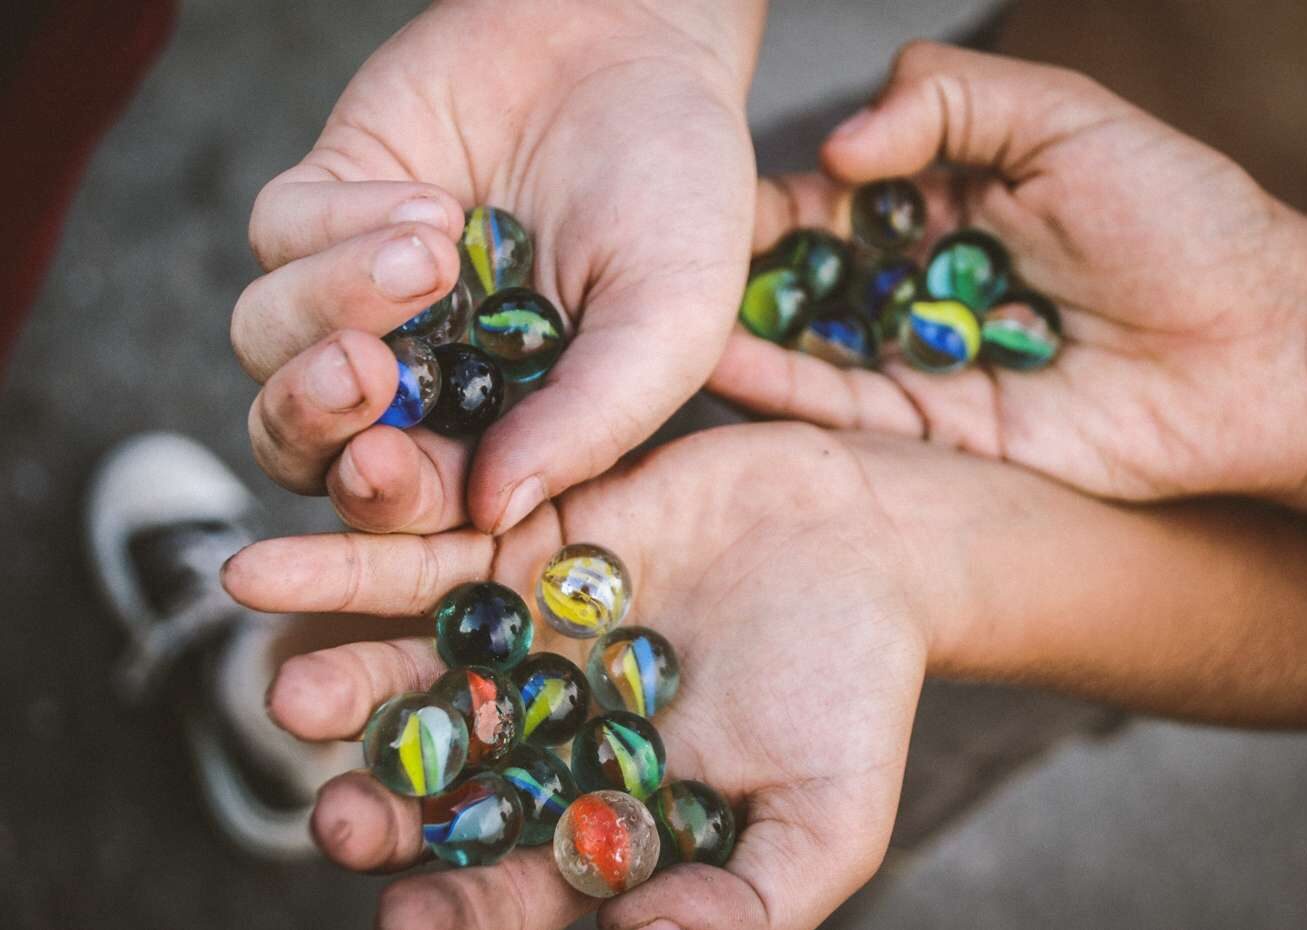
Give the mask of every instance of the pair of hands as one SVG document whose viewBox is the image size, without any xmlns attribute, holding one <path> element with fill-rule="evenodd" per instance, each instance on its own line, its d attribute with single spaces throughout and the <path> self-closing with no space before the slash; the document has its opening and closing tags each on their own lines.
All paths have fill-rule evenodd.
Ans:
<svg viewBox="0 0 1307 930">
<path fill-rule="evenodd" d="M 839 185 L 815 176 L 755 184 L 742 106 L 756 35 L 703 12 L 679 21 L 636 4 L 587 5 L 578 15 L 523 4 L 511 30 L 494 29 L 477 2 L 452 2 L 426 12 L 370 59 L 346 91 L 312 154 L 261 194 L 251 226 L 255 251 L 272 271 L 243 294 L 232 325 L 238 356 L 264 387 L 250 414 L 254 449 L 270 474 L 297 491 L 326 490 L 348 523 L 397 536 L 348 535 L 261 543 L 232 561 L 224 580 L 237 599 L 267 610 L 419 614 L 456 582 L 488 575 L 526 591 L 530 572 L 562 541 L 598 541 L 621 551 L 636 576 L 641 618 L 673 639 L 685 663 L 685 693 L 660 721 L 673 774 L 708 779 L 747 811 L 740 846 L 727 871 L 677 868 L 604 907 L 604 927 L 639 927 L 658 917 L 689 927 L 810 927 L 875 871 L 890 831 L 917 688 L 940 639 L 932 620 L 947 602 L 903 516 L 931 507 L 930 483 L 986 493 L 987 470 L 916 447 L 862 448 L 871 440 L 791 426 L 744 426 L 685 439 L 633 468 L 561 493 L 611 466 L 702 384 L 762 411 L 837 426 L 877 427 L 1023 463 L 1096 493 L 1142 498 L 1212 490 L 1256 490 L 1288 497 L 1299 484 L 1280 432 L 1304 403 L 1273 381 L 1301 377 L 1304 347 L 1292 252 L 1303 240 L 1292 217 L 1225 160 L 1070 74 L 929 45 L 907 50 L 879 103 L 824 147 L 828 173 L 847 182 L 921 171 L 938 155 L 987 170 L 959 185 L 928 184 L 935 225 L 965 217 L 1009 242 L 1024 277 L 1064 307 L 1069 345 L 1055 367 L 1037 376 L 978 373 L 937 380 L 899 368 L 849 374 L 731 330 L 752 242 L 764 248 L 791 224 L 842 226 L 847 197 Z M 519 214 L 537 238 L 537 286 L 571 314 L 575 336 L 547 383 L 494 426 L 476 449 L 423 431 L 370 427 L 394 393 L 394 361 L 378 337 L 450 288 L 463 203 L 492 202 Z M 288 663 L 270 694 L 275 719 L 307 740 L 349 737 L 391 692 L 427 685 L 441 671 L 426 642 L 345 645 Z M 384 926 L 558 927 L 588 906 L 555 876 L 547 851 L 531 851 L 491 869 L 405 878 L 381 902 Z M 417 810 L 356 775 L 325 788 L 314 823 L 326 853 L 353 869 L 403 868 L 418 856 Z M 827 833 L 833 809 L 857 828 Z"/>
</svg>

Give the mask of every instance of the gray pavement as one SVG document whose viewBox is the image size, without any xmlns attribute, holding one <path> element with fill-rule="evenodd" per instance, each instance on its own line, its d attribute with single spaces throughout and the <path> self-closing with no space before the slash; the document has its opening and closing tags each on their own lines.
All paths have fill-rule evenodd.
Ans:
<svg viewBox="0 0 1307 930">
<path fill-rule="evenodd" d="M 256 269 L 243 244 L 248 207 L 261 184 L 304 152 L 354 67 L 421 4 L 192 0 L 164 61 L 98 154 L 75 205 L 56 266 L 0 392 L 0 520 L 4 522 L 0 643 L 0 735 L 7 749 L 0 763 L 0 928 L 352 927 L 369 924 L 380 879 L 346 875 L 324 864 L 269 865 L 242 858 L 214 835 L 194 791 L 186 753 L 168 707 L 138 713 L 114 701 L 109 674 L 122 642 L 94 598 L 82 560 L 78 524 L 81 493 L 94 460 L 114 441 L 141 429 L 179 429 L 210 443 L 257 490 L 275 532 L 333 527 L 328 507 L 274 489 L 249 460 L 243 420 L 254 391 L 232 360 L 226 338 L 229 308 Z M 1300 925 L 1307 888 L 1300 850 L 1307 826 L 1301 775 L 1307 739 L 1212 733 L 1146 723 L 1113 736 L 1118 715 L 1106 709 L 1023 691 L 933 684 L 922 700 L 893 857 L 884 877 L 837 916 L 835 927 L 1236 926 L 1254 928 Z M 961 0 L 777 2 L 750 107 L 763 169 L 802 167 L 810 161 L 822 129 L 869 89 L 899 42 L 916 35 L 946 36 L 972 27 L 989 4 Z"/>
</svg>

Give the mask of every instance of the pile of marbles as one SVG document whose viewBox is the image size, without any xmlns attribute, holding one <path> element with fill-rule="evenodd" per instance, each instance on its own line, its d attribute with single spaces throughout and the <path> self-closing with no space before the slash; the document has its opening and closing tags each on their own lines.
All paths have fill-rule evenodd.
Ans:
<svg viewBox="0 0 1307 930">
<path fill-rule="evenodd" d="M 363 732 L 364 757 L 369 770 L 388 790 L 420 800 L 423 842 L 429 854 L 457 868 L 493 864 L 517 848 L 551 844 L 563 878 L 584 894 L 600 898 L 618 894 L 647 880 L 657 868 L 687 862 L 724 865 L 735 843 L 733 811 L 715 789 L 695 780 L 666 781 L 666 757 L 663 742 L 651 719 L 675 697 L 680 681 L 679 661 L 671 644 L 651 628 L 620 625 L 631 609 L 633 590 L 628 570 L 615 554 L 597 545 L 575 544 L 563 547 L 545 565 L 535 586 L 536 605 L 541 618 L 565 637 L 595 640 L 584 672 L 568 658 L 551 652 L 531 652 L 536 630 L 527 603 L 511 588 L 489 581 L 461 585 L 448 592 L 434 611 L 435 647 L 449 669 L 428 691 L 399 694 L 376 709 Z M 592 699 L 601 712 L 592 716 Z"/>
<path fill-rule="evenodd" d="M 528 389 L 551 368 L 565 346 L 565 327 L 561 314 L 546 297 L 529 288 L 533 262 L 533 242 L 519 221 L 505 210 L 480 205 L 467 212 L 464 231 L 459 243 L 461 277 L 449 294 L 384 337 L 395 356 L 400 376 L 396 395 L 377 422 L 405 429 L 421 423 L 439 433 L 450 436 L 479 434 L 498 418 L 511 391 Z"/>
<path fill-rule="evenodd" d="M 915 369 L 936 374 L 958 371 L 978 361 L 1017 371 L 1035 371 L 1051 363 L 1062 346 L 1062 325 L 1057 307 L 1046 297 L 1017 283 L 1009 254 L 1000 241 L 979 229 L 961 229 L 937 241 L 922 268 L 907 254 L 920 244 L 926 229 L 926 204 L 919 189 L 909 180 L 898 178 L 865 184 L 854 191 L 851 207 L 852 240 L 848 243 L 820 229 L 799 229 L 787 235 L 769 252 L 754 261 L 739 312 L 741 323 L 754 334 L 841 367 L 870 367 L 895 350 Z"/>
</svg>

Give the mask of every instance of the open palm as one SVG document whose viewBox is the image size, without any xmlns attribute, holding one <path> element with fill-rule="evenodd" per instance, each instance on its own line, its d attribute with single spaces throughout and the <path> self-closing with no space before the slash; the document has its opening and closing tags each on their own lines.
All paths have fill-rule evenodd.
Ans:
<svg viewBox="0 0 1307 930">
<path fill-rule="evenodd" d="M 1064 71 L 923 43 L 906 49 L 881 100 L 826 144 L 823 157 L 830 172 L 852 182 L 924 171 L 938 155 L 967 171 L 924 174 L 936 234 L 964 222 L 993 231 L 1010 247 L 1021 278 L 1054 299 L 1064 312 L 1065 350 L 1052 367 L 1035 375 L 977 368 L 951 377 L 930 376 L 891 360 L 878 372 L 844 372 L 737 333 L 711 386 L 755 409 L 831 425 L 889 428 L 1021 463 L 1099 495 L 1141 499 L 1209 492 L 1246 492 L 1288 497 L 1302 490 L 1307 470 L 1298 425 L 1307 414 L 1307 313 L 1301 256 L 1307 252 L 1302 220 L 1265 193 L 1232 161 L 1173 130 L 1080 76 Z M 812 177 L 761 186 L 759 239 L 766 244 L 785 220 L 840 225 L 839 208 L 847 202 L 829 182 Z"/>
<path fill-rule="evenodd" d="M 639 3 L 521 3 L 511 10 L 472 0 L 450 0 L 423 13 L 376 52 L 346 88 L 313 151 L 261 193 L 250 227 L 255 250 L 271 271 L 242 298 L 233 325 L 236 349 L 249 370 L 268 384 L 250 419 L 255 448 L 266 469 L 288 487 L 311 492 L 327 487 L 346 520 L 373 530 L 435 531 L 469 518 L 484 530 L 503 531 L 548 497 L 607 468 L 651 433 L 706 380 L 724 347 L 747 266 L 755 181 L 743 107 L 752 56 L 747 37 L 736 55 L 725 42 L 702 41 Z M 377 295 L 358 252 L 420 213 L 400 208 L 426 196 L 436 229 L 453 238 L 462 222 L 455 205 L 492 204 L 517 214 L 535 238 L 535 285 L 562 308 L 574 328 L 570 345 L 543 385 L 484 434 L 464 488 L 447 480 L 461 469 L 469 447 L 416 428 L 406 434 L 370 426 L 394 392 L 394 364 L 378 341 L 329 334 L 356 329 L 379 337 L 453 282 L 446 266 L 414 302 Z M 364 395 L 342 415 L 305 409 L 304 373 L 295 357 L 326 336 L 344 347 Z M 448 245 L 419 228 L 439 265 L 449 265 Z M 329 467 L 348 447 L 348 480 Z"/>
<path fill-rule="evenodd" d="M 640 927 L 661 916 L 683 927 L 811 928 L 874 873 L 884 853 L 897 804 L 912 717 L 925 668 L 925 637 L 907 609 L 908 564 L 869 486 L 870 457 L 857 442 L 798 425 L 755 425 L 721 429 L 678 441 L 629 470 L 578 487 L 497 540 L 465 529 L 431 537 L 340 535 L 256 543 L 229 566 L 225 582 L 236 597 L 255 606 L 407 615 L 428 609 L 450 585 L 486 575 L 528 593 L 540 566 L 562 542 L 594 541 L 618 551 L 632 571 L 636 593 L 630 621 L 653 626 L 672 641 L 682 661 L 682 683 L 677 699 L 655 719 L 667 746 L 669 777 L 701 778 L 719 788 L 742 814 L 742 838 L 725 871 L 703 866 L 680 866 L 604 906 L 603 926 Z M 383 895 L 379 925 L 389 928 L 445 926 L 507 930 L 560 928 L 597 903 L 579 897 L 559 876 L 548 849 L 522 850 L 491 868 L 427 873 L 400 880 Z M 442 670 L 429 638 L 347 645 L 289 661 L 270 692 L 270 711 L 283 726 L 306 739 L 346 738 L 360 730 L 371 708 L 395 692 L 429 686 Z M 346 775 L 324 787 L 315 816 L 315 830 L 327 855 L 354 869 L 397 869 L 415 863 L 421 848 L 417 803 L 388 794 L 365 774 Z M 548 633 L 536 645 L 583 661 L 590 644 Z M 882 467 L 904 468 L 891 453 Z"/>
</svg>

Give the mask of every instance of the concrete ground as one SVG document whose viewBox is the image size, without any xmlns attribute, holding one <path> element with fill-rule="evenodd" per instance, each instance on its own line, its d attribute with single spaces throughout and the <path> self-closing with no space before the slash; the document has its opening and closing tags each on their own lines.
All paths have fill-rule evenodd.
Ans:
<svg viewBox="0 0 1307 930">
<path fill-rule="evenodd" d="M 99 153 L 73 211 L 59 259 L 0 393 L 0 512 L 5 528 L 0 574 L 5 610 L 0 629 L 0 806 L 0 928 L 341 928 L 368 925 L 381 879 L 348 875 L 324 864 L 270 865 L 241 857 L 215 835 L 197 799 L 184 746 L 168 709 L 132 712 L 114 701 L 110 673 L 122 642 L 90 590 L 77 525 L 83 487 L 96 458 L 115 441 L 142 429 L 173 428 L 200 437 L 230 462 L 266 502 L 273 531 L 324 529 L 335 523 L 326 506 L 281 492 L 260 475 L 248 455 L 243 420 L 254 390 L 232 361 L 226 337 L 229 308 L 256 270 L 243 242 L 247 210 L 261 183 L 301 155 L 354 67 L 421 4 L 190 0 L 169 53 Z M 1229 733 L 1141 721 L 1119 730 L 1113 711 L 1024 691 L 932 684 L 922 701 L 893 855 L 880 878 L 832 918 L 831 927 L 1286 927 L 1307 924 L 1307 738 Z M 799 168 L 810 162 L 821 129 L 867 91 L 898 43 L 915 35 L 959 35 L 975 25 L 987 4 L 971 0 L 777 2 L 750 109 L 764 169 Z"/>
</svg>

